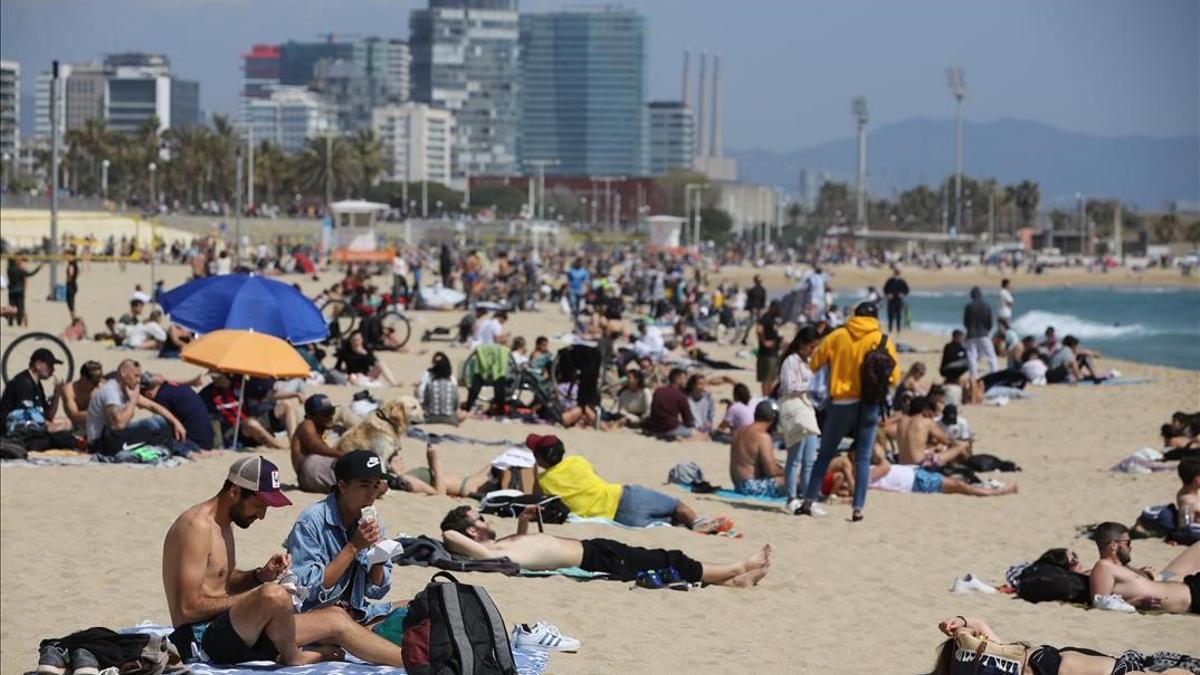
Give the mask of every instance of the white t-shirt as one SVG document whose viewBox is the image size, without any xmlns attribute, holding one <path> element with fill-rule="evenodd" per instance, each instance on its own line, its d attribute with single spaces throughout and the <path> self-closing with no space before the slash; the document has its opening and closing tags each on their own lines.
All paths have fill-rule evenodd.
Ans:
<svg viewBox="0 0 1200 675">
<path fill-rule="evenodd" d="M 167 338 L 166 330 L 156 322 L 147 321 L 139 324 L 129 329 L 124 344 L 128 347 L 136 349 L 141 347 L 148 339 L 153 339 L 163 343 Z"/>
<path fill-rule="evenodd" d="M 868 486 L 871 488 L 895 492 L 912 493 L 917 465 L 892 464 L 888 473 L 873 482 Z"/>
<path fill-rule="evenodd" d="M 1033 358 L 1021 365 L 1021 372 L 1032 385 L 1046 385 L 1046 373 L 1048 369 L 1046 363 L 1038 358 Z"/>
<path fill-rule="evenodd" d="M 972 434 L 967 420 L 962 415 L 958 415 L 956 423 L 951 425 L 945 424 L 939 416 L 937 422 L 942 431 L 952 440 L 968 440 L 972 438 Z"/>
<path fill-rule="evenodd" d="M 496 338 L 502 335 L 503 329 L 501 322 L 494 318 L 490 318 L 482 323 L 478 328 L 475 335 L 476 342 L 481 345 L 492 345 L 496 344 Z"/>
<path fill-rule="evenodd" d="M 393 257 L 392 264 L 392 274 L 395 276 L 407 276 L 408 272 L 408 264 L 404 257 L 398 255 Z"/>
<path fill-rule="evenodd" d="M 1002 288 L 999 293 L 999 307 L 997 313 L 998 318 L 1007 320 L 1011 319 L 1015 302 L 1013 294 L 1007 289 Z"/>
<path fill-rule="evenodd" d="M 108 423 L 107 407 L 112 406 L 123 408 L 127 405 L 129 400 L 117 379 L 108 379 L 93 394 L 87 410 L 86 431 L 89 444 L 99 438 Z"/>
<path fill-rule="evenodd" d="M 230 274 L 232 270 L 232 258 L 227 256 L 227 257 L 218 257 L 216 263 L 217 275 L 223 275 Z"/>
</svg>

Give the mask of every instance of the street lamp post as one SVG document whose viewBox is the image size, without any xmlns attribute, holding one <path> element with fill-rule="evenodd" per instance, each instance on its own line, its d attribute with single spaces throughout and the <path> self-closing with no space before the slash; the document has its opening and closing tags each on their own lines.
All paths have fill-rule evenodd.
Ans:
<svg viewBox="0 0 1200 675">
<path fill-rule="evenodd" d="M 241 246 L 241 226 L 242 204 L 242 189 L 243 161 L 242 148 L 239 143 L 235 150 L 235 235 L 234 256 L 233 265 L 235 269 L 240 266 Z M 327 174 L 327 191 L 328 189 L 328 172 Z M 328 214 L 328 201 L 326 209 Z"/>
<path fill-rule="evenodd" d="M 102 198 L 107 201 L 108 198 L 108 172 L 111 162 L 107 158 L 101 161 L 101 184 Z"/>
<path fill-rule="evenodd" d="M 11 155 L 8 153 L 3 153 L 0 156 L 1 161 L 0 164 L 0 192 L 7 192 L 7 175 L 8 165 L 11 159 Z"/>
<path fill-rule="evenodd" d="M 685 186 L 685 218 L 691 221 L 692 231 L 689 238 L 691 244 L 699 248 L 700 241 L 701 213 L 702 204 L 701 199 L 701 192 L 707 189 L 708 185 L 700 183 L 690 183 Z"/>
<path fill-rule="evenodd" d="M 157 203 L 156 186 L 155 182 L 157 166 L 156 162 L 151 162 L 148 164 L 149 178 L 149 201 L 151 206 L 155 206 Z"/>
<path fill-rule="evenodd" d="M 852 99 L 852 110 L 857 123 L 858 139 L 858 174 L 856 224 L 862 228 L 867 225 L 866 202 L 866 126 L 868 121 L 867 102 L 865 97 L 860 96 Z"/>
<path fill-rule="evenodd" d="M 556 166 L 562 163 L 557 159 L 545 159 L 543 160 L 526 160 L 525 163 L 536 167 L 538 171 L 538 181 L 536 201 L 531 200 L 529 217 L 532 219 L 536 216 L 538 220 L 545 220 L 545 166 Z M 534 195 L 532 188 L 529 194 Z"/>
<path fill-rule="evenodd" d="M 955 156 L 955 211 L 954 226 L 955 230 L 961 228 L 962 222 L 962 201 L 961 197 L 962 181 L 962 102 L 966 95 L 966 86 L 962 66 L 955 65 L 948 68 L 948 80 L 951 91 L 955 99 L 955 131 L 956 135 Z"/>
</svg>

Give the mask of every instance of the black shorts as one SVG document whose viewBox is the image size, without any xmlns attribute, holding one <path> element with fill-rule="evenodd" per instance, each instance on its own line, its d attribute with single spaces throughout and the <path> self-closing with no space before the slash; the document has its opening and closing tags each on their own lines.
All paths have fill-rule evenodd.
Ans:
<svg viewBox="0 0 1200 675">
<path fill-rule="evenodd" d="M 212 664 L 236 664 L 252 661 L 275 661 L 279 652 L 263 630 L 254 646 L 248 646 L 232 627 L 229 610 L 226 610 L 211 621 L 203 633 L 200 645 Z"/>
<path fill-rule="evenodd" d="M 677 550 L 652 549 L 630 546 L 616 541 L 605 539 L 586 539 L 581 541 L 583 552 L 580 567 L 586 571 L 607 573 L 613 580 L 624 581 L 632 581 L 636 579 L 639 572 L 663 570 L 669 568 L 673 568 L 678 571 L 681 578 L 690 582 L 699 582 L 703 574 L 703 565 Z"/>
<path fill-rule="evenodd" d="M 1190 590 L 1191 600 L 1189 607 L 1188 612 L 1194 614 L 1200 614 L 1200 571 L 1184 577 L 1183 582 Z"/>
</svg>

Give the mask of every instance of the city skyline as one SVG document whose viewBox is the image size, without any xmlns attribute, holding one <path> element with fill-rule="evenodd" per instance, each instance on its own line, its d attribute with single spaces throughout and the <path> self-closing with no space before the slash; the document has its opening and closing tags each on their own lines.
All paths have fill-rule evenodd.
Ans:
<svg viewBox="0 0 1200 675">
<path fill-rule="evenodd" d="M 966 7 L 940 2 L 913 7 L 876 3 L 730 4 L 709 0 L 622 3 L 647 17 L 648 100 L 678 100 L 684 49 L 722 53 L 724 138 L 726 149 L 799 148 L 852 135 L 854 123 L 846 109 L 851 97 L 865 94 L 872 108 L 872 128 L 911 118 L 947 119 L 954 109 L 945 81 L 944 68 L 954 61 L 964 66 L 969 92 L 964 108 L 967 120 L 1029 119 L 1072 131 L 1109 136 L 1142 135 L 1159 137 L 1196 134 L 1200 110 L 1200 7 L 1185 0 L 1149 4 L 1068 2 L 1047 6 L 1024 3 Z M 146 0 L 118 0 L 100 5 L 10 0 L 0 8 L 2 57 L 22 63 L 22 97 L 32 96 L 32 74 L 48 66 L 51 58 L 70 61 L 99 59 L 108 52 L 138 50 L 167 53 L 180 76 L 201 81 L 203 112 L 235 114 L 241 77 L 238 56 L 253 44 L 316 39 L 319 33 L 408 39 L 408 12 L 427 6 L 423 1 L 360 0 L 334 5 L 313 0 L 199 3 L 186 0 L 152 4 Z M 527 0 L 518 4 L 523 13 L 571 8 L 569 3 Z M 55 32 L 28 29 L 52 23 L 59 27 Z M 157 31 L 151 39 L 143 37 L 151 24 Z"/>
</svg>

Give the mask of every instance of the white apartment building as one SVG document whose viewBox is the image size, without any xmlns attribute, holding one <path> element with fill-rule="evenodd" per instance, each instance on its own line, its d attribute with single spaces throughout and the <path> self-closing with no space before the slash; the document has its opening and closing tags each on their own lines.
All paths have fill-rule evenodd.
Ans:
<svg viewBox="0 0 1200 675">
<path fill-rule="evenodd" d="M 431 181 L 449 184 L 451 180 L 453 137 L 453 116 L 450 111 L 433 108 L 425 104 L 411 102 L 377 108 L 373 111 L 372 128 L 383 148 L 386 180 L 398 182 Z"/>
</svg>

